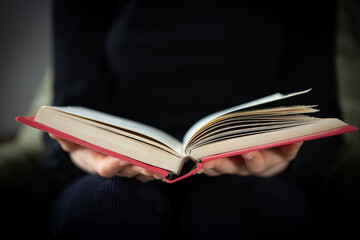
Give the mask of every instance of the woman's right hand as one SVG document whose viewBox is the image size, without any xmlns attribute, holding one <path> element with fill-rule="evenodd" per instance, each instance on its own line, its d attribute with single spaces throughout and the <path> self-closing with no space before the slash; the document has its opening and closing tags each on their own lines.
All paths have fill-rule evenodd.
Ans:
<svg viewBox="0 0 360 240">
<path fill-rule="evenodd" d="M 52 134 L 49 134 L 51 138 L 55 139 L 60 145 L 63 150 L 69 153 L 71 159 L 74 164 L 82 170 L 89 173 L 94 174 L 98 174 L 104 177 L 111 177 L 118 176 L 130 178 L 135 178 L 143 182 L 148 182 L 155 179 L 159 179 L 163 178 L 162 176 L 154 173 L 148 170 L 141 167 L 130 164 L 128 162 L 109 156 L 103 154 L 79 145 L 58 137 Z"/>
</svg>

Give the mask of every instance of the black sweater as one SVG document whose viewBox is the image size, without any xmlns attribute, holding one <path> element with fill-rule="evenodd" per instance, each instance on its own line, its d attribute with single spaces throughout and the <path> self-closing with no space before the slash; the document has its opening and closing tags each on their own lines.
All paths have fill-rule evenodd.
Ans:
<svg viewBox="0 0 360 240">
<path fill-rule="evenodd" d="M 155 1 L 89 1 L 83 3 L 66 0 L 59 0 L 54 2 L 54 42 L 55 92 L 54 105 L 81 105 L 142 122 L 159 128 L 179 137 L 198 119 L 212 112 L 277 92 L 287 93 L 312 88 L 312 92 L 303 97 L 296 98 L 294 104 L 319 104 L 320 115 L 330 117 L 338 116 L 337 94 L 335 72 L 336 7 L 334 1 L 327 1 L 326 5 L 313 1 L 301 1 L 284 3 L 280 1 L 256 3 L 252 1 L 240 1 L 236 5 L 225 2 L 209 3 L 190 3 L 170 1 L 165 4 Z M 338 137 L 309 142 L 303 146 L 298 157 L 282 175 L 290 181 L 307 190 L 320 180 L 336 151 Z M 45 165 L 49 167 L 62 168 L 72 166 L 66 154 L 62 152 L 57 144 L 46 137 Z"/>
</svg>

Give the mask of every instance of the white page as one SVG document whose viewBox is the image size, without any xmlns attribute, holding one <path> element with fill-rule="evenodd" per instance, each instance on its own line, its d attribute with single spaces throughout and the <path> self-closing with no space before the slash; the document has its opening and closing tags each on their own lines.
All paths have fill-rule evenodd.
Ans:
<svg viewBox="0 0 360 240">
<path fill-rule="evenodd" d="M 82 107 L 77 107 L 69 106 L 67 107 L 51 107 L 60 111 L 61 111 L 80 116 L 86 118 L 102 122 L 112 125 L 116 126 L 133 131 L 138 132 L 151 138 L 156 139 L 171 148 L 178 152 L 178 153 L 183 155 L 181 142 L 175 138 L 165 132 L 151 126 L 134 121 L 116 116 L 100 112 L 90 109 Z"/>
<path fill-rule="evenodd" d="M 310 91 L 312 89 L 310 89 L 303 91 L 284 95 L 280 93 L 277 93 L 255 100 L 239 105 L 211 114 L 201 119 L 192 126 L 186 133 L 183 139 L 183 146 L 185 147 L 193 135 L 203 126 L 207 123 L 225 114 L 241 110 L 247 108 L 259 105 L 270 102 L 276 101 L 290 97 L 306 93 Z"/>
</svg>

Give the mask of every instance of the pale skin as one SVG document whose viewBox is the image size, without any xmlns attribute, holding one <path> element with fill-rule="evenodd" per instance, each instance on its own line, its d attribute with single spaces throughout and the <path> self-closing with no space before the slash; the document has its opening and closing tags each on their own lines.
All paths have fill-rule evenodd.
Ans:
<svg viewBox="0 0 360 240">
<path fill-rule="evenodd" d="M 211 176 L 218 176 L 224 174 L 234 174 L 242 176 L 253 175 L 264 177 L 271 177 L 285 170 L 293 159 L 294 160 L 303 142 L 300 142 L 273 148 L 250 152 L 232 157 L 212 160 L 204 163 L 202 167 L 198 173 L 202 173 Z M 93 174 L 98 174 L 104 177 L 111 177 L 118 176 L 130 178 L 135 178 L 143 182 L 148 182 L 157 179 L 163 179 L 163 176 L 154 173 L 141 167 L 130 164 L 125 161 L 109 156 L 103 154 L 81 146 L 58 137 L 51 134 L 49 136 L 58 141 L 63 150 L 69 153 L 71 159 L 75 165 L 84 171 Z"/>
</svg>

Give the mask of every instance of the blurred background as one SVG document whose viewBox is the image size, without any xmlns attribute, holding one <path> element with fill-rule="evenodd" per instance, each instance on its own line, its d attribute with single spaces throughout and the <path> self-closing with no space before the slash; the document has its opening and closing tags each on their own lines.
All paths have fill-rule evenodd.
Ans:
<svg viewBox="0 0 360 240">
<path fill-rule="evenodd" d="M 1 232 L 0 239 L 6 236 L 15 239 L 32 236 L 38 239 L 48 239 L 49 235 L 47 229 L 50 204 L 63 181 L 53 174 L 44 172 L 40 166 L 42 147 L 40 132 L 20 126 L 15 120 L 15 116 L 26 115 L 33 115 L 39 105 L 50 104 L 51 94 L 51 83 L 52 79 L 51 68 L 51 0 L 0 0 L 0 136 L 0 228 Z"/>
<path fill-rule="evenodd" d="M 39 131 L 22 126 L 15 121 L 15 117 L 21 115 L 34 115 L 39 107 L 51 103 L 52 90 L 51 85 L 52 80 L 51 25 L 51 0 L 0 0 L 0 142 L 0 204 L 1 220 L 8 225 L 0 224 L 0 229 L 6 230 L 6 226 L 23 224 L 27 236 L 33 235 L 45 239 L 47 235 L 45 228 L 50 203 L 65 180 L 58 176 L 42 171 L 40 163 L 42 150 L 41 135 Z M 340 103 L 342 108 L 344 121 L 360 127 L 360 0 L 340 0 L 339 7 L 337 57 L 336 62 L 338 73 Z M 342 228 L 335 233 L 328 231 L 330 236 L 354 230 L 355 223 L 346 221 L 353 214 L 356 220 L 359 213 L 360 189 L 360 134 L 358 132 L 345 135 L 345 143 L 339 154 L 324 183 L 324 198 L 328 199 L 328 205 L 333 207 L 333 213 L 328 213 L 331 221 L 333 216 L 342 217 Z M 10 232 L 14 236 L 20 233 Z"/>
<path fill-rule="evenodd" d="M 27 113 L 29 107 L 33 99 L 41 81 L 51 63 L 51 46 L 51 22 L 50 5 L 51 1 L 47 0 L 34 0 L 30 1 L 22 0 L 0 0 L 0 7 L 0 79 L 1 83 L 0 87 L 1 91 L 0 98 L 1 116 L 0 121 L 0 141 L 4 142 L 13 138 L 20 126 L 13 120 L 15 116 Z"/>
</svg>

